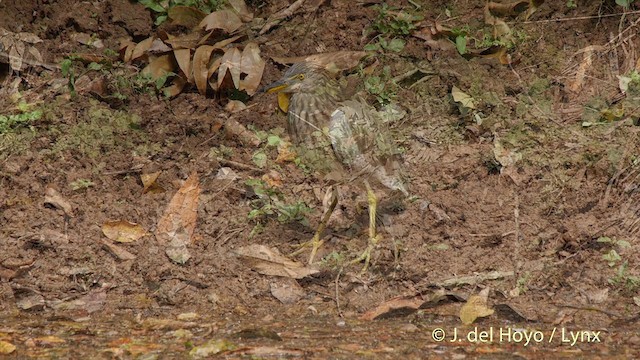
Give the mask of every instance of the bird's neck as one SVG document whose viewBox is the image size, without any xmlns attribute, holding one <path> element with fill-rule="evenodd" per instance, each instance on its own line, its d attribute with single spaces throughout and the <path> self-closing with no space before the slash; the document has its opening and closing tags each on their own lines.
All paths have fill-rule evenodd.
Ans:
<svg viewBox="0 0 640 360">
<path fill-rule="evenodd" d="M 299 138 L 309 133 L 320 130 L 328 125 L 332 112 L 338 108 L 338 104 L 342 100 L 342 92 L 336 81 L 329 81 L 318 86 L 311 92 L 302 92 L 293 94 L 290 101 L 289 114 L 289 128 L 294 138 Z"/>
</svg>

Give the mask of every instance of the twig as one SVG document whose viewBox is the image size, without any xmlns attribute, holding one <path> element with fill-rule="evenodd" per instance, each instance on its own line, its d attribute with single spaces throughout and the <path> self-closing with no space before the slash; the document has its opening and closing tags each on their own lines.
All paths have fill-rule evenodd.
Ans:
<svg viewBox="0 0 640 360">
<path fill-rule="evenodd" d="M 218 158 L 215 159 L 222 165 L 233 167 L 241 170 L 245 170 L 255 172 L 262 172 L 262 170 L 253 166 L 238 162 L 218 157 Z"/>
<path fill-rule="evenodd" d="M 515 265 L 516 273 L 520 273 L 521 262 L 520 259 L 520 235 L 519 200 L 518 196 L 516 195 L 514 211 L 515 229 L 515 242 L 514 261 Z"/>
<path fill-rule="evenodd" d="M 514 272 L 512 271 L 503 272 L 499 271 L 491 271 L 493 272 L 456 277 L 445 280 L 437 283 L 433 283 L 432 285 L 438 286 L 446 288 L 453 287 L 460 285 L 474 285 L 482 282 L 488 280 L 494 280 L 514 276 Z"/>
<path fill-rule="evenodd" d="M 268 19 L 266 24 L 262 28 L 259 33 L 261 36 L 267 32 L 272 28 L 280 23 L 284 19 L 291 16 L 296 11 L 303 5 L 306 0 L 298 0 L 287 8 L 275 14 Z"/>
<path fill-rule="evenodd" d="M 341 267 L 338 273 L 334 282 L 335 284 L 335 298 L 336 308 L 338 316 L 343 317 L 344 317 L 340 307 L 339 292 L 339 279 L 342 273 L 343 269 L 342 267 Z"/>
</svg>

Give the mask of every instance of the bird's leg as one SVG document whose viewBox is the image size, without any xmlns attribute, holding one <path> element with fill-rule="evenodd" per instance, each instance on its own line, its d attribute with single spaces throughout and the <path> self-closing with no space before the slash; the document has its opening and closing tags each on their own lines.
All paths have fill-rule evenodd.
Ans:
<svg viewBox="0 0 640 360">
<path fill-rule="evenodd" d="M 376 227 L 377 198 L 373 190 L 367 181 L 365 181 L 367 192 L 368 203 L 369 209 L 369 242 L 367 247 L 363 253 L 357 258 L 352 261 L 351 264 L 358 263 L 364 260 L 365 264 L 362 270 L 363 273 L 367 271 L 370 262 L 371 252 L 376 246 L 380 239 L 379 235 L 377 234 Z"/>
<path fill-rule="evenodd" d="M 312 246 L 312 248 L 308 263 L 312 264 L 315 257 L 318 249 L 322 246 L 324 242 L 321 238 L 324 231 L 332 213 L 337 205 L 338 200 L 338 196 L 336 188 L 333 185 L 330 190 L 331 194 L 330 205 L 325 211 L 322 218 L 320 223 L 314 235 L 315 236 L 311 240 L 300 245 L 299 249 L 290 255 L 294 256 L 302 252 L 307 246 Z"/>
</svg>

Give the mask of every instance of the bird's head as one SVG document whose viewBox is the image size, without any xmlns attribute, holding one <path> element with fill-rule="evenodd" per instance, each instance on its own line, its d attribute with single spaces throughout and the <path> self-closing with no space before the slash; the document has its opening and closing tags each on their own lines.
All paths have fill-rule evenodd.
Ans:
<svg viewBox="0 0 640 360">
<path fill-rule="evenodd" d="M 318 87 L 323 85 L 326 81 L 327 75 L 325 74 L 323 69 L 311 63 L 305 62 L 301 62 L 293 65 L 285 72 L 282 78 L 262 89 L 264 92 L 271 93 L 279 93 L 281 92 L 286 94 L 307 93 L 315 93 Z"/>
</svg>

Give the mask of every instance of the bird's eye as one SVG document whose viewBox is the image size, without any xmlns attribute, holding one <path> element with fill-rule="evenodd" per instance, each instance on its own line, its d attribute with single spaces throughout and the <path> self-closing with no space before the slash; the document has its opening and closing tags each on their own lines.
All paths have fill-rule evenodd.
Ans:
<svg viewBox="0 0 640 360">
<path fill-rule="evenodd" d="M 303 81 L 305 77 L 304 74 L 298 74 L 296 77 L 297 79 L 302 81 L 302 79 Z"/>
</svg>

